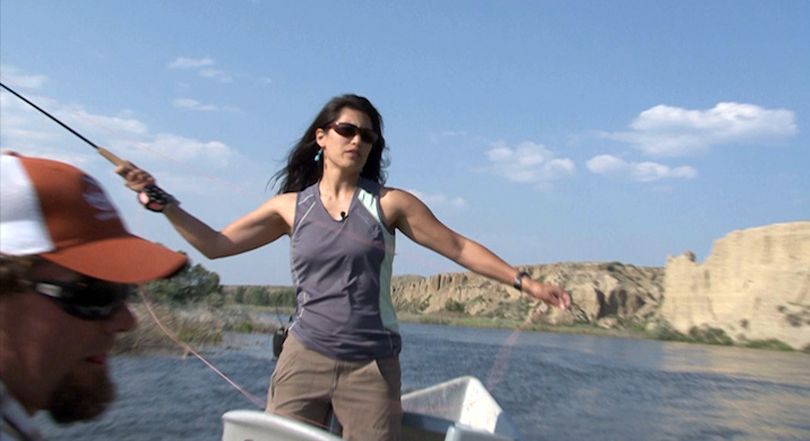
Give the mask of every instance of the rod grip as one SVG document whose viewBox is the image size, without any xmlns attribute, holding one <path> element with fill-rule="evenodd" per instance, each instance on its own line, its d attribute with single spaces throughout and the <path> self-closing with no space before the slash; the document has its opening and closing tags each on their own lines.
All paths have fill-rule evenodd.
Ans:
<svg viewBox="0 0 810 441">
<path fill-rule="evenodd" d="M 122 166 L 127 164 L 127 162 L 118 157 L 114 154 L 108 150 L 102 147 L 98 147 L 97 150 L 99 154 L 112 163 L 117 166 Z"/>
</svg>

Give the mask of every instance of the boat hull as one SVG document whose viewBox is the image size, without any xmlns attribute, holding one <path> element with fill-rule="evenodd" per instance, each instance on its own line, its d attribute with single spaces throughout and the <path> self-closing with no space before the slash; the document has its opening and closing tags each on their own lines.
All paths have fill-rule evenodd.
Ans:
<svg viewBox="0 0 810 441">
<path fill-rule="evenodd" d="M 521 436 L 506 414 L 477 378 L 467 376 L 458 378 L 403 395 L 402 400 L 403 412 L 402 441 L 519 441 Z M 223 432 L 222 441 L 262 441 L 266 440 L 283 441 L 339 441 L 340 426 L 335 420 L 327 432 L 310 425 L 269 413 L 247 410 L 235 410 L 223 414 Z"/>
</svg>

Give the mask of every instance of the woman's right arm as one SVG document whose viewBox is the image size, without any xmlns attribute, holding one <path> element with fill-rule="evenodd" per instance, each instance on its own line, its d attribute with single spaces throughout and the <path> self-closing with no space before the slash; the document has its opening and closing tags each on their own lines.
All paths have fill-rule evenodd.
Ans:
<svg viewBox="0 0 810 441">
<path fill-rule="evenodd" d="M 286 193 L 272 198 L 253 211 L 237 219 L 221 231 L 215 230 L 176 204 L 170 204 L 162 211 L 172 225 L 188 243 L 208 258 L 212 259 L 239 254 L 259 247 L 274 241 L 283 235 L 290 233 L 293 221 L 296 193 Z M 116 167 L 116 172 L 124 178 L 128 187 L 134 191 L 139 192 L 148 185 L 154 185 L 156 181 L 147 173 L 131 164 Z"/>
<path fill-rule="evenodd" d="M 239 254 L 269 244 L 285 234 L 290 234 L 293 213 L 285 217 L 284 212 L 293 210 L 296 195 L 291 193 L 276 196 L 263 204 L 255 210 L 234 221 L 221 231 L 217 231 L 189 213 L 176 204 L 169 205 L 163 212 L 173 226 L 187 242 L 208 258 L 212 259 Z"/>
</svg>

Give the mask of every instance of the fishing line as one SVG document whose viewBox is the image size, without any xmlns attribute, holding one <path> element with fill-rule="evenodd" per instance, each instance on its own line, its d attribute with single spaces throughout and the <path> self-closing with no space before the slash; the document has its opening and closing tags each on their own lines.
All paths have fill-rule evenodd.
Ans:
<svg viewBox="0 0 810 441">
<path fill-rule="evenodd" d="M 237 390 L 249 400 L 261 408 L 266 407 L 264 402 L 248 392 L 229 378 L 212 364 L 203 357 L 189 345 L 179 339 L 176 335 L 163 325 L 154 312 L 145 289 L 141 286 L 140 292 L 147 310 L 155 323 L 167 337 L 187 352 L 192 354 Z M 60 120 L 25 97 L 4 84 L 0 81 L 0 86 L 46 116 L 94 148 L 99 154 L 112 163 L 117 166 L 123 166 L 128 163 L 106 149 L 99 146 Z M 154 184 L 152 187 L 157 188 Z"/>
<path fill-rule="evenodd" d="M 151 305 L 151 300 L 145 288 L 141 285 L 139 292 L 146 308 L 151 317 L 165 335 L 169 337 L 173 342 L 187 352 L 192 354 L 229 384 L 233 387 L 249 400 L 260 408 L 264 409 L 266 405 L 264 401 L 249 392 L 233 381 L 226 375 L 190 346 L 179 338 L 160 321 L 154 311 Z"/>
<path fill-rule="evenodd" d="M 172 340 L 175 344 L 186 352 L 191 354 L 198 359 L 207 367 L 213 371 L 234 388 L 248 400 L 262 410 L 266 409 L 267 402 L 252 394 L 231 379 L 214 365 L 188 344 L 182 341 L 176 334 L 166 327 L 158 317 L 152 306 L 152 300 L 144 286 L 140 285 L 139 290 L 143 304 L 153 321 L 161 330 L 164 334 Z M 325 430 L 329 430 L 330 425 L 323 422 L 309 419 L 303 417 L 295 416 L 295 419 L 308 424 L 320 427 Z"/>
<path fill-rule="evenodd" d="M 192 354 L 242 394 L 250 401 L 261 408 L 265 407 L 266 403 L 248 392 L 229 378 L 212 364 L 203 357 L 189 345 L 181 340 L 162 324 L 152 309 L 144 290 L 141 291 L 145 306 L 153 320 L 165 335 L 186 351 Z M 92 147 L 103 157 L 116 166 L 126 166 L 128 163 L 106 149 L 98 145 L 25 97 L 4 84 L 0 81 L 0 86 L 62 127 Z M 501 381 L 509 361 L 511 350 L 516 343 L 517 338 L 520 333 L 525 331 L 528 320 L 515 329 L 501 346 L 494 364 L 490 370 L 490 374 L 487 380 L 487 386 L 492 389 Z M 367 238 L 356 237 L 352 239 L 369 246 L 371 241 Z M 147 187 L 160 189 L 155 184 Z M 398 252 L 394 255 L 402 257 Z"/>
</svg>

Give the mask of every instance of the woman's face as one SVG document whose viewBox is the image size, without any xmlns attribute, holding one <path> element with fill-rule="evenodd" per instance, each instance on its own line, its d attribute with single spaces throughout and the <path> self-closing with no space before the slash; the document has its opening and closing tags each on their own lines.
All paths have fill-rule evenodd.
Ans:
<svg viewBox="0 0 810 441">
<path fill-rule="evenodd" d="M 359 174 L 362 170 L 372 149 L 372 142 L 369 142 L 370 132 L 373 128 L 370 118 L 365 113 L 349 108 L 343 108 L 336 120 L 327 128 L 316 130 L 316 141 L 323 151 L 324 171 L 334 167 L 341 170 L 353 172 Z M 335 127 L 342 123 L 343 127 Z M 361 130 L 353 130 L 353 126 Z M 366 132 L 365 136 L 360 132 Z"/>
</svg>

